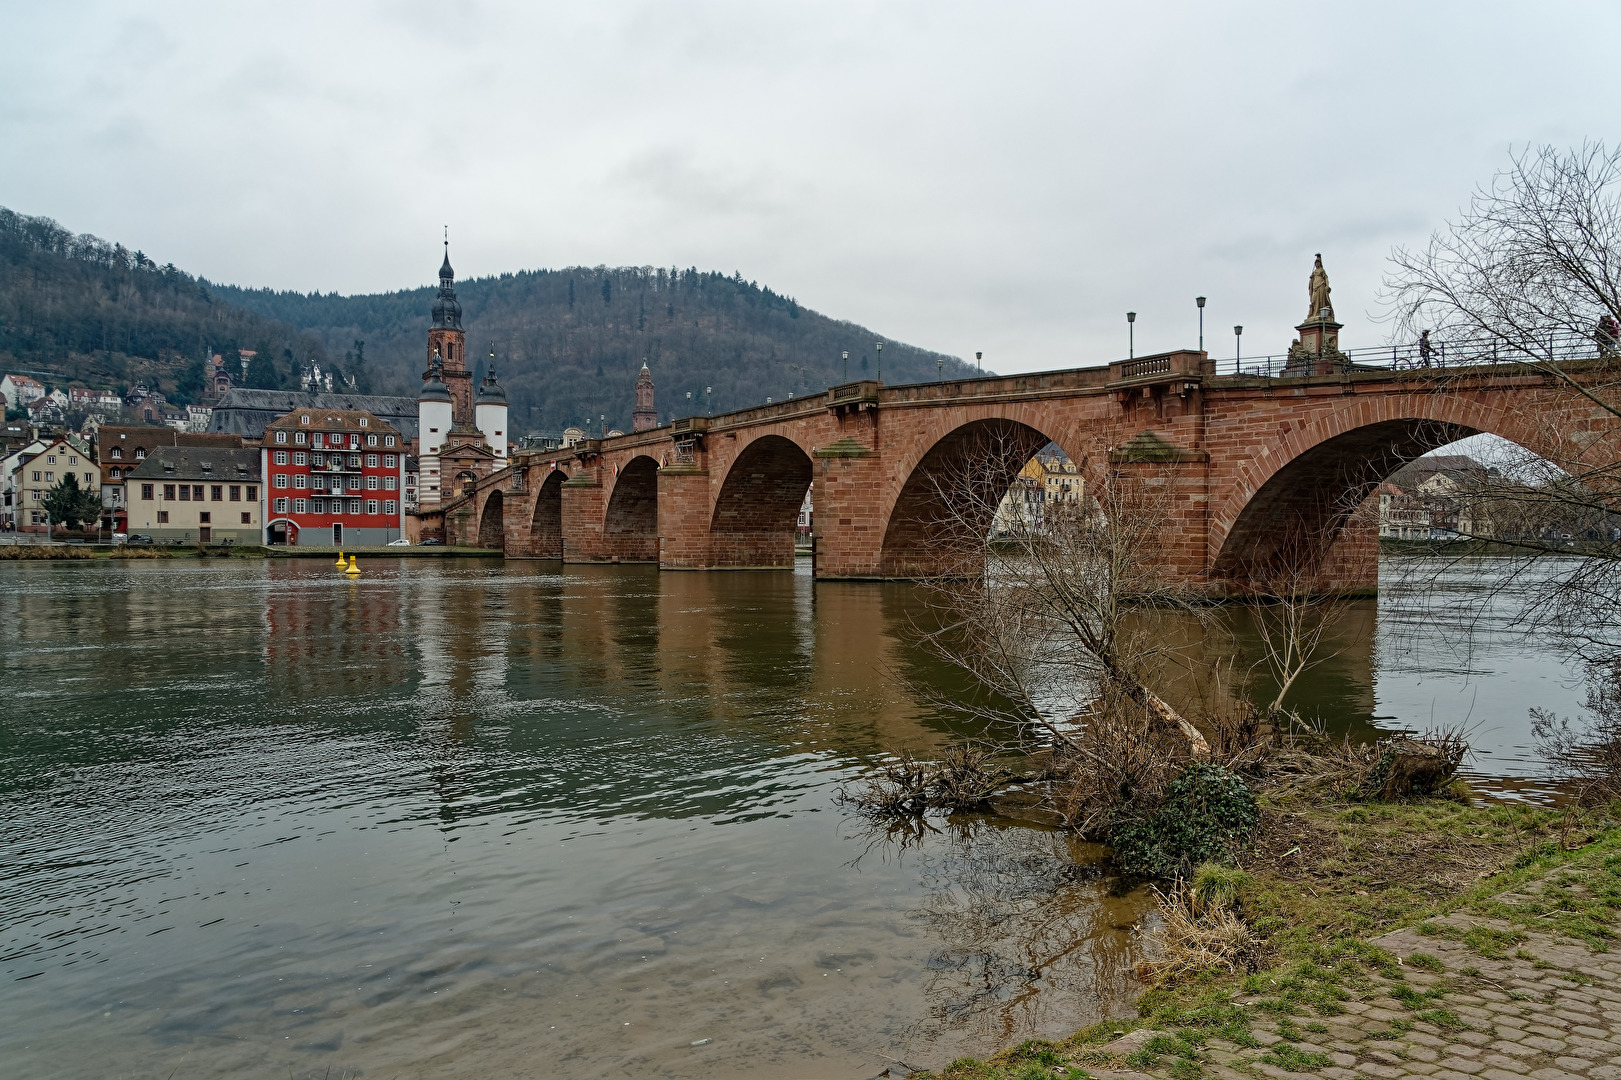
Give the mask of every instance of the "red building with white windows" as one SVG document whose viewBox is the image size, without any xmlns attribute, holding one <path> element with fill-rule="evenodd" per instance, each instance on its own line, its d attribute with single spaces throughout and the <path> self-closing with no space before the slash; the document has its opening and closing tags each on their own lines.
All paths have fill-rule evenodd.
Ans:
<svg viewBox="0 0 1621 1080">
<path fill-rule="evenodd" d="M 261 447 L 266 545 L 380 547 L 404 536 L 404 488 L 406 441 L 400 431 L 369 412 L 297 408 L 267 425 Z"/>
</svg>

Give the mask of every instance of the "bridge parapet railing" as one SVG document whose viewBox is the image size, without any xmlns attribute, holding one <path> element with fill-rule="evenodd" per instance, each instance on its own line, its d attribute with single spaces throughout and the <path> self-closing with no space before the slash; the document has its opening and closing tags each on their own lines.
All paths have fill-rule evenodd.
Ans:
<svg viewBox="0 0 1621 1080">
<path fill-rule="evenodd" d="M 1457 338 L 1383 345 L 1341 350 L 1342 370 L 1411 370 L 1592 360 L 1604 356 L 1621 359 L 1621 343 L 1598 332 L 1566 331 L 1556 331 L 1517 343 L 1501 338 Z M 1241 376 L 1275 378 L 1308 374 L 1307 364 L 1284 353 L 1264 356 L 1219 358 L 1214 361 L 1214 374 L 1219 377 Z"/>
<path fill-rule="evenodd" d="M 1195 351 L 1180 350 L 1171 352 L 1111 362 L 1109 366 L 1109 383 L 1158 380 L 1183 375 L 1199 375 L 1208 373 L 1208 364 L 1204 355 Z"/>
</svg>

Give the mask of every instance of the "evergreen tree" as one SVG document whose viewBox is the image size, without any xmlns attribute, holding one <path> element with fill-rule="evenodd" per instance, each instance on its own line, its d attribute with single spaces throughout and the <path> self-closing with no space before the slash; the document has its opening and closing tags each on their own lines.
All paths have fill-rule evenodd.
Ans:
<svg viewBox="0 0 1621 1080">
<path fill-rule="evenodd" d="M 71 527 L 75 524 L 93 523 L 100 517 L 101 507 L 99 492 L 81 489 L 76 473 L 68 471 L 44 497 L 43 504 L 53 523 Z"/>
</svg>

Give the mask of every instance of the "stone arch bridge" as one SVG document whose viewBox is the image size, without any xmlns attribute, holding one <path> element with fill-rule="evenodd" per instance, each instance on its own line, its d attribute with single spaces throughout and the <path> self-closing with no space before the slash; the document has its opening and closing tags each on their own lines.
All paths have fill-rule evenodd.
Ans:
<svg viewBox="0 0 1621 1080">
<path fill-rule="evenodd" d="M 821 394 L 580 444 L 565 451 L 526 452 L 443 507 L 446 542 L 502 550 L 507 557 L 658 564 L 663 569 L 784 569 L 793 566 L 796 518 L 807 490 L 814 504 L 814 573 L 829 579 L 908 578 L 937 572 L 955 557 L 928 530 L 936 478 L 990 435 L 1019 450 L 1004 479 L 1051 440 L 1095 478 L 1103 470 L 1140 475 L 1163 487 L 1171 519 L 1162 556 L 1165 573 L 1217 589 L 1266 554 L 1284 521 L 1304 521 L 1347 551 L 1376 543 L 1375 526 L 1346 516 L 1399 466 L 1441 445 L 1478 432 L 1494 433 L 1547 456 L 1551 441 L 1613 438 L 1595 410 L 1571 416 L 1576 396 L 1552 386 L 1546 375 L 1511 365 L 1401 371 L 1359 368 L 1289 377 L 1218 375 L 1206 353 L 1178 351 L 1098 367 L 889 387 L 866 381 L 835 387 Z"/>
</svg>

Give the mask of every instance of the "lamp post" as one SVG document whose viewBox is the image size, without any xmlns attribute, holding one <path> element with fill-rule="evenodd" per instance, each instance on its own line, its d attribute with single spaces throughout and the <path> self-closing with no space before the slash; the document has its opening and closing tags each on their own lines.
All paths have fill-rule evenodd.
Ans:
<svg viewBox="0 0 1621 1080">
<path fill-rule="evenodd" d="M 843 382 L 848 382 L 848 364 L 849 354 L 847 350 L 842 352 L 843 374 Z"/>
<path fill-rule="evenodd" d="M 982 358 L 983 354 L 982 351 L 976 351 L 976 370 L 982 375 Z"/>
<path fill-rule="evenodd" d="M 876 343 L 876 368 L 877 380 L 881 385 L 882 379 L 881 367 L 882 351 L 882 341 Z"/>
<path fill-rule="evenodd" d="M 1243 329 L 1242 325 L 1234 325 L 1235 341 L 1235 373 L 1241 373 L 1241 337 Z"/>
<path fill-rule="evenodd" d="M 1137 313 L 1129 310 L 1126 314 L 1128 325 L 1128 359 L 1134 358 L 1134 325 Z"/>
<path fill-rule="evenodd" d="M 937 382 L 943 382 L 943 358 L 937 358 Z"/>
<path fill-rule="evenodd" d="M 1202 296 L 1197 296 L 1196 301 L 1199 314 L 1199 350 L 1202 354 L 1204 350 L 1203 341 L 1203 317 L 1206 304 L 1206 297 Z"/>
<path fill-rule="evenodd" d="M 712 390 L 712 386 L 706 386 L 704 391 L 705 395 L 705 399 L 706 415 L 712 415 L 712 407 L 710 401 L 710 397 Z"/>
</svg>

